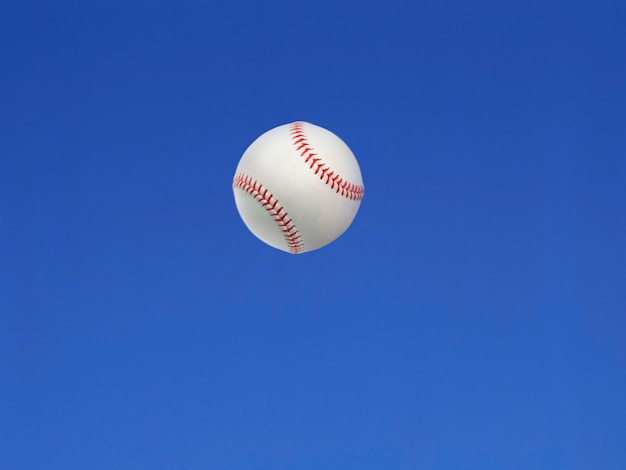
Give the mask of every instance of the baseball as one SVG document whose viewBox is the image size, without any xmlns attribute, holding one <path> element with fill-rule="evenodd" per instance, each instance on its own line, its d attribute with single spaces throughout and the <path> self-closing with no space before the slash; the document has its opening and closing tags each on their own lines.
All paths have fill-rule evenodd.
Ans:
<svg viewBox="0 0 626 470">
<path fill-rule="evenodd" d="M 243 154 L 236 169 L 233 185 L 236 206 L 244 223 L 255 236 L 272 247 L 294 254 L 300 254 L 318 249 L 332 242 L 347 230 L 356 215 L 364 194 L 364 187 L 358 162 L 348 146 L 337 136 L 324 128 L 305 122 L 294 122 L 269 130 L 254 141 Z"/>
</svg>

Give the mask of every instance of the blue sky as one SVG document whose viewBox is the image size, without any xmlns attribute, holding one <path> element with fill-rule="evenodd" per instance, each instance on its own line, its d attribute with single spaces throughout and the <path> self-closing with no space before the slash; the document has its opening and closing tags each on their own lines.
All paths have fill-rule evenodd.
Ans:
<svg viewBox="0 0 626 470">
<path fill-rule="evenodd" d="M 626 8 L 622 2 L 493 1 L 391 2 L 129 2 L 7 1 L 0 15 L 0 466 L 4 469 L 533 469 L 626 469 L 626 131 Z M 333 245 L 294 257 L 262 244 L 247 231 L 235 209 L 231 186 L 236 164 L 246 147 L 266 129 L 301 119 L 333 130 L 352 148 L 361 166 L 367 193 L 352 227 Z"/>
</svg>

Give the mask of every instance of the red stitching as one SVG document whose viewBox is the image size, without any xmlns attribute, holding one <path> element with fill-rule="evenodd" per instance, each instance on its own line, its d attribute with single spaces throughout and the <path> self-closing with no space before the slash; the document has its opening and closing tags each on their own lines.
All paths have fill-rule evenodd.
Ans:
<svg viewBox="0 0 626 470">
<path fill-rule="evenodd" d="M 291 254 L 301 254 L 304 247 L 300 236 L 295 226 L 282 206 L 279 204 L 277 199 L 265 188 L 259 183 L 248 176 L 241 174 L 236 174 L 232 185 L 245 191 L 255 198 L 269 213 L 274 219 L 282 231 Z"/>
<path fill-rule="evenodd" d="M 326 185 L 330 184 L 330 188 L 343 196 L 353 200 L 361 200 L 364 195 L 364 187 L 346 181 L 330 169 L 314 151 L 309 143 L 301 122 L 296 122 L 291 124 L 290 132 L 293 144 L 303 158 L 305 163 L 309 164 L 309 168 L 313 170 L 315 175 L 320 175 L 320 180 L 325 180 Z"/>
</svg>

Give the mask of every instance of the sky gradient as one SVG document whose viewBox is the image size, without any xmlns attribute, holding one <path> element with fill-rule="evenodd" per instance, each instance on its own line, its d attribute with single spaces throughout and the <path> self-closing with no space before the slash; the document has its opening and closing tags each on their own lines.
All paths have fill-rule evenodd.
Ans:
<svg viewBox="0 0 626 470">
<path fill-rule="evenodd" d="M 140 2 L 7 1 L 0 10 L 0 467 L 8 470 L 269 469 L 587 469 L 618 470 L 626 468 L 626 10 L 624 2 L 492 1 Z M 319 251 L 295 256 L 270 248 L 249 233 L 237 214 L 231 189 L 235 168 L 246 147 L 267 129 L 299 119 L 332 130 L 350 146 L 361 166 L 366 193 L 353 225 L 340 239 Z"/>
</svg>

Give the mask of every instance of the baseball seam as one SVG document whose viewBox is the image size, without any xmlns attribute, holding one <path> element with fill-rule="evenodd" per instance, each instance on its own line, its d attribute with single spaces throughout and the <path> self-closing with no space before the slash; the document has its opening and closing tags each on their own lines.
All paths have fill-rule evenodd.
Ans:
<svg viewBox="0 0 626 470">
<path fill-rule="evenodd" d="M 265 188 L 259 183 L 251 177 L 243 174 L 236 174 L 233 183 L 233 187 L 241 189 L 249 194 L 259 202 L 267 211 L 278 225 L 282 232 L 291 254 L 301 254 L 304 247 L 301 237 L 293 222 L 275 197 Z"/>
<path fill-rule="evenodd" d="M 296 122 L 291 124 L 290 131 L 292 142 L 298 152 L 304 159 L 304 163 L 308 164 L 310 169 L 313 170 L 315 175 L 319 175 L 320 179 L 333 190 L 342 196 L 355 201 L 361 200 L 364 195 L 364 187 L 344 180 L 341 176 L 330 169 L 330 168 L 313 149 L 309 142 L 301 122 Z"/>
</svg>

